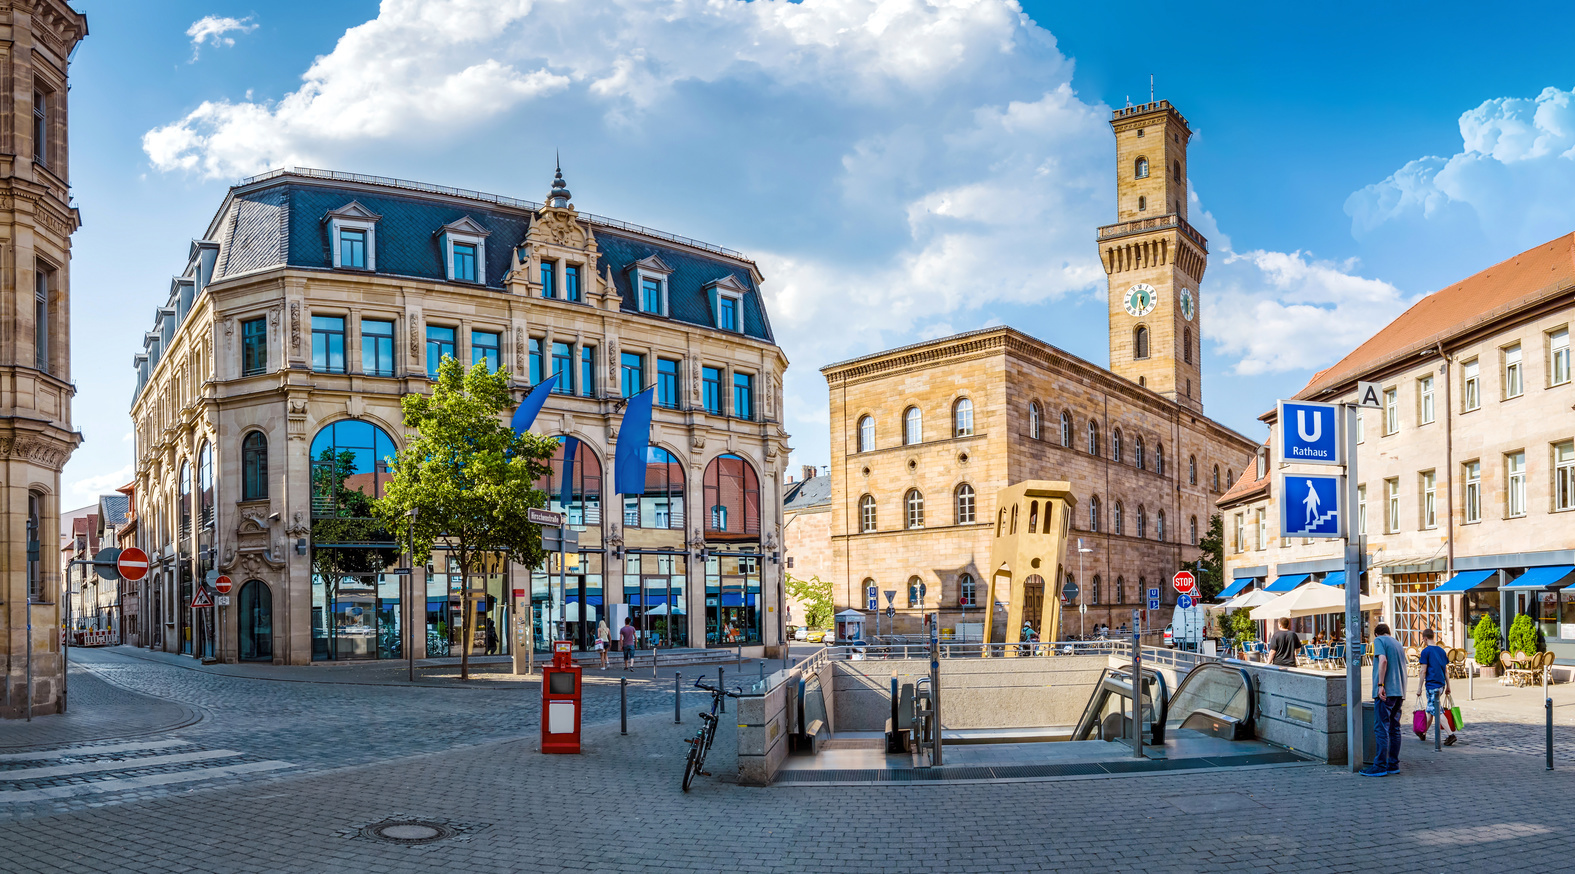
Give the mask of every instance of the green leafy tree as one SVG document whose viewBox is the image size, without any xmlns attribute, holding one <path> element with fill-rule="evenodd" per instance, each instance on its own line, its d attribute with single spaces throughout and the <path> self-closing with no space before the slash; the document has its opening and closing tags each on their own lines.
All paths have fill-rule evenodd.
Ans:
<svg viewBox="0 0 1575 874">
<path fill-rule="evenodd" d="M 514 407 L 508 371 L 466 366 L 445 355 L 430 395 L 406 395 L 402 400 L 403 423 L 416 432 L 393 462 L 394 475 L 383 497 L 373 504 L 374 513 L 403 541 L 412 543 L 416 564 L 427 563 L 435 547 L 445 548 L 458 564 L 462 582 L 461 680 L 468 680 L 468 656 L 473 643 L 474 597 L 470 589 L 473 569 L 479 569 L 484 556 L 507 551 L 514 561 L 537 567 L 543 559 L 539 526 L 527 521 L 528 508 L 544 506 L 548 495 L 534 484 L 549 473 L 547 462 L 558 446 L 551 438 L 514 432 L 503 416 Z"/>
<path fill-rule="evenodd" d="M 1228 639 L 1243 640 L 1251 640 L 1256 638 L 1256 624 L 1250 614 L 1252 607 L 1222 613 L 1219 619 L 1219 624 L 1222 635 Z"/>
<path fill-rule="evenodd" d="M 1201 551 L 1202 570 L 1200 574 L 1196 563 L 1184 563 L 1181 567 L 1198 575 L 1198 584 L 1204 600 L 1212 600 L 1225 587 L 1224 578 L 1224 535 L 1222 518 L 1218 513 L 1210 517 L 1206 534 L 1200 539 L 1198 547 Z"/>
<path fill-rule="evenodd" d="M 804 620 L 805 625 L 810 628 L 830 628 L 834 611 L 832 582 L 822 582 L 817 575 L 806 580 L 787 575 L 785 587 L 788 594 L 804 606 L 805 613 Z"/>
<path fill-rule="evenodd" d="M 1528 614 L 1521 614 L 1516 616 L 1512 623 L 1508 634 L 1507 647 L 1508 651 L 1513 654 L 1523 652 L 1529 654 L 1539 652 L 1539 636 L 1536 624 Z"/>
<path fill-rule="evenodd" d="M 1501 650 L 1500 643 L 1500 629 L 1493 617 L 1485 614 L 1478 622 L 1472 633 L 1474 644 L 1474 657 L 1480 665 L 1489 666 L 1496 664 Z"/>
</svg>

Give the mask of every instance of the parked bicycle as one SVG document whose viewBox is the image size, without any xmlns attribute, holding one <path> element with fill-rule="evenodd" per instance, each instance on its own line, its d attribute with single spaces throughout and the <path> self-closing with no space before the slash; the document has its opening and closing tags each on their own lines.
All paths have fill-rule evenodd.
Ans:
<svg viewBox="0 0 1575 874">
<path fill-rule="evenodd" d="M 711 692 L 712 700 L 710 712 L 700 711 L 701 726 L 693 737 L 686 739 L 686 743 L 690 745 L 682 779 L 682 790 L 688 792 L 696 775 L 710 776 L 709 772 L 704 771 L 704 760 L 714 741 L 719 720 L 718 715 L 723 696 L 737 698 L 741 697 L 742 687 L 736 687 L 739 691 L 731 692 L 708 685 L 697 679 L 695 687 Z"/>
</svg>

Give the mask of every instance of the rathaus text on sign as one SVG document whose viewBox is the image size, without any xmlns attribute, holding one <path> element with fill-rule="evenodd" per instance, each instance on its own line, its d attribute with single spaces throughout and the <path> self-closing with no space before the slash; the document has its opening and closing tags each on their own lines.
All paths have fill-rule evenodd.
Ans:
<svg viewBox="0 0 1575 874">
<path fill-rule="evenodd" d="M 1339 406 L 1334 404 L 1287 401 L 1280 401 L 1278 413 L 1281 458 L 1283 462 L 1334 465 L 1343 464 L 1339 431 Z"/>
</svg>

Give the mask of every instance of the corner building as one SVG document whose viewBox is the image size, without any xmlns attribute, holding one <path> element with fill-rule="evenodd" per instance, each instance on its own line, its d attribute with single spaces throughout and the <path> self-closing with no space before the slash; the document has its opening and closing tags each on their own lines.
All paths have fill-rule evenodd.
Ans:
<svg viewBox="0 0 1575 874">
<path fill-rule="evenodd" d="M 0 5 L 0 233 L 0 530 L 0 621 L 5 659 L 0 719 L 59 712 L 65 704 L 64 664 L 59 634 L 64 617 L 58 548 L 61 532 L 60 473 L 81 439 L 72 422 L 73 380 L 70 355 L 70 282 L 71 236 L 82 220 L 70 197 L 68 122 L 69 56 L 88 32 L 86 19 L 63 0 L 18 0 Z"/>
<path fill-rule="evenodd" d="M 1057 596 L 1069 578 L 1078 584 L 1081 604 L 1068 604 L 1063 632 L 1092 634 L 1095 626 L 1129 624 L 1133 608 L 1146 608 L 1146 588 L 1160 588 L 1163 609 L 1148 616 L 1148 628 L 1164 628 L 1176 599 L 1169 580 L 1177 569 L 1198 559 L 1197 541 L 1206 534 L 1214 501 L 1253 458 L 1254 442 L 1203 415 L 1197 340 L 1202 313 L 1199 285 L 1206 265 L 1207 243 L 1185 220 L 1186 121 L 1166 100 L 1115 111 L 1118 223 L 1097 229 L 1099 252 L 1108 276 L 1110 370 L 1008 327 L 981 330 L 857 358 L 822 368 L 830 389 L 833 498 L 831 528 L 836 608 L 866 611 L 866 630 L 901 633 L 923 632 L 924 614 L 939 611 L 942 631 L 963 636 L 981 626 L 993 526 L 1014 524 L 994 506 L 998 489 L 1027 480 L 1068 481 L 1073 491 L 1072 530 L 1060 577 L 1053 568 L 1026 586 L 1026 621 L 1040 631 L 1043 600 Z M 894 618 L 884 617 L 887 590 L 894 593 Z M 997 610 L 995 628 L 1003 629 L 1005 613 Z"/>
<path fill-rule="evenodd" d="M 156 567 L 139 593 L 143 645 L 196 656 L 284 663 L 416 656 L 510 654 L 562 632 L 587 645 L 600 619 L 634 618 L 648 645 L 766 647 L 780 643 L 780 472 L 788 451 L 779 416 L 785 357 L 775 344 L 753 262 L 728 249 L 576 211 L 560 173 L 545 204 L 397 180 L 311 170 L 266 173 L 233 187 L 172 285 L 139 354 L 135 403 L 137 535 Z M 484 569 L 474 640 L 461 642 L 461 581 L 443 552 L 408 579 L 386 572 L 401 564 L 400 545 L 358 517 L 391 477 L 388 461 L 407 440 L 398 403 L 404 394 L 427 391 L 443 356 L 510 369 L 518 397 L 545 379 L 557 385 L 533 430 L 561 438 L 545 488 L 581 538 L 566 567 L 529 568 L 503 561 Z M 609 495 L 622 399 L 654 384 L 657 390 L 644 497 Z M 229 606 L 192 608 L 198 585 L 214 570 L 230 576 L 235 586 Z"/>
</svg>

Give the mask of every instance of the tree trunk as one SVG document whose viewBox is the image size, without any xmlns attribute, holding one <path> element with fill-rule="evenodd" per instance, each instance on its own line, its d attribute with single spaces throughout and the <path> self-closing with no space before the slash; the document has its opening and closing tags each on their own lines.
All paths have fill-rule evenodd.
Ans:
<svg viewBox="0 0 1575 874">
<path fill-rule="evenodd" d="M 460 560 L 461 579 L 460 583 L 461 601 L 461 682 L 468 682 L 468 658 L 473 637 L 473 611 L 470 604 L 469 573 L 470 568 L 468 551 L 461 549 Z"/>
</svg>

